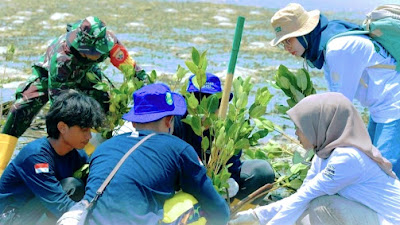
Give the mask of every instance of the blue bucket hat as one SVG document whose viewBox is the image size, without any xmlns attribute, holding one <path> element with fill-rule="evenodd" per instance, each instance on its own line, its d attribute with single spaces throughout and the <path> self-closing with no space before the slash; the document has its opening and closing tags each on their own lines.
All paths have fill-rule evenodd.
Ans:
<svg viewBox="0 0 400 225">
<path fill-rule="evenodd" d="M 161 83 L 155 84 L 150 84 L 143 87 L 133 93 L 134 105 L 128 113 L 124 114 L 122 118 L 128 121 L 138 123 L 146 123 L 156 121 L 166 116 L 175 115 L 184 115 L 186 112 L 186 103 L 184 97 L 177 93 L 171 92 L 170 88 L 166 85 Z"/>
<path fill-rule="evenodd" d="M 201 91 L 194 79 L 195 75 L 191 75 L 189 78 L 188 86 L 187 88 L 187 92 L 193 93 L 197 93 L 214 94 L 222 92 L 221 83 L 219 77 L 211 73 L 206 73 L 206 81 L 202 88 L 201 87 Z M 229 101 L 230 100 L 231 100 L 233 96 L 233 93 L 230 93 Z"/>
</svg>

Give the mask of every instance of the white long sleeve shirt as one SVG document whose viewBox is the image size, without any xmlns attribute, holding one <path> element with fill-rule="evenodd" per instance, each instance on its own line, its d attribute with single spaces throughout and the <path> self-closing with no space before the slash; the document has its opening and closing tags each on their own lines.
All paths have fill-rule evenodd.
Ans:
<svg viewBox="0 0 400 225">
<path fill-rule="evenodd" d="M 294 194 L 284 199 L 269 205 L 263 206 L 255 209 L 256 214 L 260 220 L 260 224 L 277 225 L 289 225 L 294 224 L 301 215 L 308 207 L 309 203 L 314 199 L 320 196 L 338 194 L 343 197 L 363 204 L 375 211 L 380 217 L 393 224 L 400 224 L 400 181 L 389 176 L 373 161 L 364 153 L 355 148 L 349 147 L 339 147 L 334 150 L 329 158 L 323 160 L 317 156 L 314 157 L 311 167 L 303 184 Z"/>
<path fill-rule="evenodd" d="M 335 38 L 327 44 L 325 55 L 325 62 L 323 67 L 325 75 L 330 91 L 342 93 L 351 100 L 356 99 L 365 107 L 369 108 L 370 113 L 373 120 L 378 123 L 386 123 L 400 119 L 400 73 L 392 69 L 370 68 L 370 67 L 378 64 L 395 65 L 395 59 L 391 56 L 376 42 L 371 41 L 369 37 L 364 35 L 352 35 Z"/>
</svg>

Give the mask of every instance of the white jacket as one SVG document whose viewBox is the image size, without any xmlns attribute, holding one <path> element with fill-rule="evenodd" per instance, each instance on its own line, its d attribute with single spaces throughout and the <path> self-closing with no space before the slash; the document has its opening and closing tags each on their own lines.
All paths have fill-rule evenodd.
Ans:
<svg viewBox="0 0 400 225">
<path fill-rule="evenodd" d="M 287 225 L 294 224 L 307 208 L 312 200 L 320 196 L 338 194 L 343 197 L 360 203 L 377 212 L 378 216 L 393 224 L 400 224 L 400 181 L 389 176 L 373 161 L 367 155 L 355 148 L 351 147 L 339 147 L 334 150 L 329 158 L 323 160 L 317 156 L 314 157 L 311 167 L 303 184 L 294 194 L 280 201 L 254 209 L 261 224 L 275 225 Z"/>
<path fill-rule="evenodd" d="M 373 121 L 379 123 L 388 123 L 400 119 L 400 73 L 392 69 L 370 68 L 372 66 L 379 64 L 395 65 L 395 59 L 391 56 L 376 42 L 371 41 L 369 37 L 364 35 L 353 35 L 335 38 L 328 43 L 325 54 L 325 62 L 323 67 L 330 91 L 339 92 L 343 94 L 351 100 L 356 99 L 365 107 L 369 109 Z"/>
</svg>

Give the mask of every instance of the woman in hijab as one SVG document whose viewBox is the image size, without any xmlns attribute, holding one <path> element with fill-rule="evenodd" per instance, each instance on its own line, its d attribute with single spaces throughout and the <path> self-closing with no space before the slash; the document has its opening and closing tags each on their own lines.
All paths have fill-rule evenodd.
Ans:
<svg viewBox="0 0 400 225">
<path fill-rule="evenodd" d="M 242 224 L 289 224 L 321 224 L 400 224 L 400 183 L 393 171 L 391 163 L 381 155 L 380 151 L 372 145 L 363 121 L 352 103 L 341 93 L 328 92 L 309 96 L 305 98 L 287 112 L 296 127 L 296 134 L 305 149 L 312 149 L 315 153 L 310 169 L 302 186 L 293 195 L 271 204 L 239 213 L 235 219 L 229 223 L 233 225 Z"/>
<path fill-rule="evenodd" d="M 276 36 L 271 42 L 271 46 L 283 45 L 284 49 L 293 55 L 304 59 L 304 64 L 324 70 L 325 75 L 330 91 L 339 92 L 352 101 L 356 99 L 365 107 L 369 109 L 370 115 L 368 130 L 372 142 L 393 165 L 393 172 L 400 174 L 400 128 L 400 81 L 400 72 L 384 66 L 394 66 L 396 61 L 381 45 L 366 35 L 351 35 L 332 38 L 336 35 L 348 31 L 361 29 L 361 27 L 344 21 L 334 20 L 329 21 L 319 10 L 306 11 L 300 4 L 292 3 L 276 12 L 270 20 Z"/>
</svg>

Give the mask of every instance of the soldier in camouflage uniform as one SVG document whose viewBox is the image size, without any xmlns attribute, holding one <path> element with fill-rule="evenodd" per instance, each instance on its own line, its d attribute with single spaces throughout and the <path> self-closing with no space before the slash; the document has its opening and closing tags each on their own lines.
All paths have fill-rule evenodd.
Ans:
<svg viewBox="0 0 400 225">
<path fill-rule="evenodd" d="M 136 76 L 140 79 L 145 79 L 146 74 L 129 55 L 126 49 L 113 33 L 107 30 L 105 23 L 98 18 L 90 16 L 76 23 L 67 25 L 67 33 L 61 36 L 52 43 L 47 49 L 45 55 L 41 58 L 40 62 L 33 65 L 33 69 L 32 76 L 21 86 L 16 90 L 16 100 L 10 111 L 6 122 L 0 135 L 0 176 L 11 157 L 15 147 L 17 140 L 26 130 L 30 125 L 34 117 L 47 102 L 52 100 L 61 90 L 70 89 L 75 89 L 83 92 L 96 99 L 102 106 L 107 113 L 108 109 L 108 93 L 94 89 L 93 86 L 97 83 L 87 77 L 87 73 L 94 74 L 101 81 L 104 76 L 97 63 L 103 62 L 108 56 L 113 65 L 121 70 L 121 65 L 131 65 L 135 68 Z"/>
</svg>

